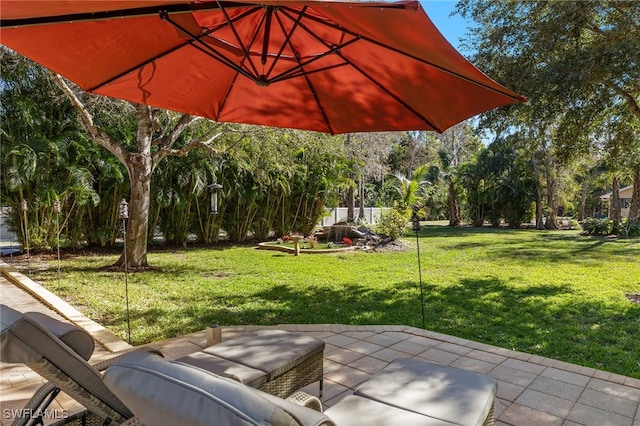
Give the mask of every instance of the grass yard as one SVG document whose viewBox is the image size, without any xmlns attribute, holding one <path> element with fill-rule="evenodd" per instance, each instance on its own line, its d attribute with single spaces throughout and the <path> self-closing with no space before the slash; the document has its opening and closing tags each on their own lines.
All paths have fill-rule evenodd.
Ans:
<svg viewBox="0 0 640 426">
<path fill-rule="evenodd" d="M 544 232 L 525 230 L 458 228 L 431 225 L 423 227 L 419 237 L 427 329 L 503 347 L 640 378 L 640 303 L 633 303 L 625 296 L 629 293 L 640 293 L 640 240 L 618 240 L 580 236 L 576 231 Z M 150 252 L 149 261 L 157 270 L 129 274 L 128 280 L 133 344 L 141 344 L 200 330 L 212 322 L 223 325 L 296 323 L 399 324 L 422 327 L 415 235 L 408 234 L 405 242 L 409 247 L 407 251 L 359 252 L 295 257 L 286 253 L 258 250 L 249 246 L 227 246 Z M 118 258 L 114 255 L 65 256 L 62 263 L 62 280 L 58 291 L 57 262 L 52 260 L 47 271 L 33 273 L 32 277 L 76 306 L 88 316 L 126 339 L 124 273 L 105 270 Z"/>
</svg>

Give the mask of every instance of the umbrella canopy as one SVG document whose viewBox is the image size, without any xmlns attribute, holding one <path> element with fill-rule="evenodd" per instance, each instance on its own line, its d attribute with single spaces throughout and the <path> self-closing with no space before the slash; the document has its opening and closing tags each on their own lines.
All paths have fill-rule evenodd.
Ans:
<svg viewBox="0 0 640 426">
<path fill-rule="evenodd" d="M 524 98 L 493 81 L 461 56 L 439 33 L 417 1 L 379 2 L 364 1 L 180 0 L 61 1 L 1 0 L 0 41 L 5 45 L 71 80 L 89 92 L 210 118 L 220 122 L 237 122 L 336 133 L 397 130 L 435 130 L 439 132 L 474 115 Z"/>
</svg>

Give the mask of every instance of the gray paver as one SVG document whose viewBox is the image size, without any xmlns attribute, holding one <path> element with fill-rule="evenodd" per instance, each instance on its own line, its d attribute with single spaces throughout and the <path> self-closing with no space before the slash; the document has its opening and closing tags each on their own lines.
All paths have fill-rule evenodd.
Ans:
<svg viewBox="0 0 640 426">
<path fill-rule="evenodd" d="M 632 400 L 604 393 L 589 389 L 587 388 L 578 401 L 580 403 L 605 410 L 615 412 L 627 417 L 633 418 L 638 407 L 638 402 Z"/>
<path fill-rule="evenodd" d="M 612 395 L 621 397 L 636 401 L 640 400 L 640 389 L 628 386 L 610 382 L 600 379 L 593 378 L 589 382 L 586 388 L 595 390 Z"/>
<path fill-rule="evenodd" d="M 493 370 L 488 374 L 496 379 L 522 386 L 527 387 L 535 380 L 537 376 L 535 374 L 523 371 L 518 370 L 500 365 L 493 369 Z"/>
<path fill-rule="evenodd" d="M 547 413 L 560 418 L 566 418 L 574 405 L 574 402 L 567 400 L 531 389 L 527 389 L 517 398 L 516 403 Z"/>
<path fill-rule="evenodd" d="M 546 377 L 540 376 L 529 386 L 529 388 L 554 396 L 576 402 L 584 390 L 584 387 L 560 381 Z"/>
<path fill-rule="evenodd" d="M 631 426 L 633 421 L 632 419 L 613 412 L 608 411 L 582 404 L 576 404 L 569 415 L 567 419 L 583 425 L 604 426 Z"/>
<path fill-rule="evenodd" d="M 586 386 L 591 378 L 587 376 L 582 375 L 555 367 L 548 367 L 545 371 L 541 373 L 542 376 L 547 377 L 568 383 L 577 385 L 582 386 Z M 565 365 L 568 363 L 561 363 Z"/>
<path fill-rule="evenodd" d="M 533 408 L 514 403 L 511 405 L 499 416 L 498 420 L 506 424 L 520 426 L 559 426 L 563 424 L 563 419 L 541 411 L 537 410 Z"/>
</svg>

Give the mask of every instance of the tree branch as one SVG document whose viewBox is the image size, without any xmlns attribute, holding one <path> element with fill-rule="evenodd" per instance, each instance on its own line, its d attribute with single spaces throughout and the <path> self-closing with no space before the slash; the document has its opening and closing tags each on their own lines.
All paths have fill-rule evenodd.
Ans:
<svg viewBox="0 0 640 426">
<path fill-rule="evenodd" d="M 92 116 L 86 107 L 69 86 L 60 74 L 50 72 L 54 82 L 65 94 L 79 114 L 79 121 L 92 140 L 109 151 L 124 164 L 127 165 L 127 153 L 119 143 L 109 135 L 94 124 Z"/>
<path fill-rule="evenodd" d="M 201 117 L 193 116 L 187 114 L 183 114 L 180 118 L 176 124 L 169 133 L 164 135 L 153 142 L 153 146 L 154 145 L 158 146 L 159 151 L 170 149 L 176 141 L 182 132 L 192 124 L 202 119 Z"/>
<path fill-rule="evenodd" d="M 160 148 L 153 156 L 154 164 L 156 164 L 162 159 L 167 156 L 182 157 L 186 156 L 189 152 L 198 147 L 203 147 L 212 150 L 211 145 L 213 141 L 223 135 L 223 132 L 217 131 L 224 123 L 218 123 L 209 130 L 203 135 L 197 138 L 192 139 L 183 147 L 179 149 L 172 149 L 173 144 L 175 143 L 179 136 L 188 126 L 203 118 L 186 115 L 183 115 L 171 132 L 171 133 L 163 137 L 161 141 L 157 144 Z M 204 137 L 208 139 L 203 141 Z"/>
<path fill-rule="evenodd" d="M 609 86 L 626 101 L 629 106 L 631 111 L 634 115 L 640 119 L 640 105 L 633 95 L 616 85 L 612 83 L 608 83 Z"/>
</svg>

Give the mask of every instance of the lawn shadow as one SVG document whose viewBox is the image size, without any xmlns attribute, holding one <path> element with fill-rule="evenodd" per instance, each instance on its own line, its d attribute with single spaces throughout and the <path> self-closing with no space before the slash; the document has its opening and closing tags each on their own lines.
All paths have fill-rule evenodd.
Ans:
<svg viewBox="0 0 640 426">
<path fill-rule="evenodd" d="M 600 368 L 614 362 L 621 365 L 625 375 L 640 377 L 639 367 L 633 354 L 640 352 L 640 344 L 637 339 L 637 324 L 640 320 L 640 305 L 630 303 L 622 310 L 619 305 L 600 302 L 569 302 L 563 296 L 573 291 L 567 285 L 540 285 L 517 287 L 497 278 L 478 279 L 461 279 L 456 285 L 442 286 L 427 281 L 424 285 L 426 328 L 430 330 L 519 351 L 572 362 L 589 359 L 587 367 Z M 220 325 L 337 324 L 367 325 L 372 324 L 422 326 L 419 283 L 412 281 L 400 281 L 390 289 L 380 290 L 355 282 L 337 289 L 314 285 L 304 288 L 282 284 L 248 294 L 241 294 L 202 303 L 188 303 L 177 306 L 131 308 L 131 322 L 146 327 L 158 327 L 158 336 L 176 336 L 203 329 L 212 322 Z M 102 318 L 104 325 L 123 327 L 124 316 L 120 318 Z"/>
</svg>

